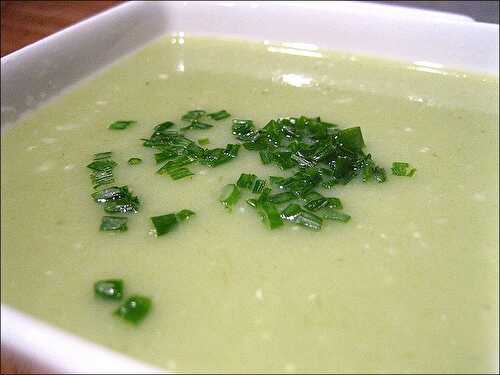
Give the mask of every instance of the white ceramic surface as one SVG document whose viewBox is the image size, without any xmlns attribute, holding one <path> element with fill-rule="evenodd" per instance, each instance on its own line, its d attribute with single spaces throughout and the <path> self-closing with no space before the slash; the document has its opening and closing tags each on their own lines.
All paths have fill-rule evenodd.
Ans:
<svg viewBox="0 0 500 375">
<path fill-rule="evenodd" d="M 468 17 L 443 13 L 354 2 L 317 3 L 283 2 L 178 2 L 173 3 L 151 2 L 134 2 L 119 6 L 64 30 L 9 55 L 1 59 L 1 114 L 2 130 L 13 123 L 21 115 L 127 54 L 165 33 L 184 32 L 188 35 L 219 35 L 264 41 L 312 44 L 322 48 L 402 60 L 422 66 L 438 66 L 498 75 L 499 63 L 499 25 L 477 23 Z M 1 333 L 2 349 L 33 362 L 36 368 L 51 372 L 120 373 L 135 373 L 154 372 L 158 370 L 38 321 L 8 306 L 1 305 Z"/>
</svg>

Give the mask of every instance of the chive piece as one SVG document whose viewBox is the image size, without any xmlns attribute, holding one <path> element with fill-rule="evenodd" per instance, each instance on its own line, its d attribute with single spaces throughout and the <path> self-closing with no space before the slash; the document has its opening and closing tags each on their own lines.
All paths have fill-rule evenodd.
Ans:
<svg viewBox="0 0 500 375">
<path fill-rule="evenodd" d="M 161 163 L 166 161 L 177 157 L 178 155 L 176 151 L 170 150 L 165 150 L 161 152 L 154 154 L 154 157 L 157 164 Z"/>
<path fill-rule="evenodd" d="M 232 133 L 237 136 L 235 137 L 238 139 L 244 141 L 250 140 L 255 133 L 254 134 L 255 127 L 252 120 L 247 120 L 235 119 L 234 121 L 233 119 L 232 129 Z"/>
<path fill-rule="evenodd" d="M 142 159 L 134 157 L 128 160 L 128 164 L 131 165 L 137 165 L 141 163 L 142 163 Z"/>
<path fill-rule="evenodd" d="M 104 211 L 108 213 L 123 213 L 127 214 L 132 213 L 138 213 L 140 204 L 138 198 L 131 195 L 120 199 L 107 202 L 104 205 Z"/>
<path fill-rule="evenodd" d="M 219 201 L 228 209 L 231 210 L 232 206 L 237 203 L 240 198 L 241 194 L 239 188 L 234 184 L 227 184 L 223 189 L 219 197 Z"/>
<path fill-rule="evenodd" d="M 176 214 L 169 214 L 160 216 L 152 217 L 151 218 L 152 222 L 156 230 L 156 234 L 157 236 L 161 236 L 169 232 L 178 224 L 178 220 L 177 219 Z"/>
<path fill-rule="evenodd" d="M 175 125 L 173 122 L 167 121 L 157 125 L 154 127 L 154 131 L 157 133 L 163 133 Z"/>
<path fill-rule="evenodd" d="M 412 177 L 415 174 L 416 170 L 415 168 L 411 168 L 409 163 L 405 162 L 394 162 L 393 161 L 391 170 L 393 175 L 400 176 Z"/>
<path fill-rule="evenodd" d="M 112 156 L 112 152 L 101 152 L 103 153 L 98 153 L 94 154 L 94 160 L 106 159 L 111 157 Z"/>
<path fill-rule="evenodd" d="M 108 128 L 114 130 L 122 130 L 127 128 L 133 124 L 137 123 L 136 122 L 136 121 L 129 120 L 125 121 L 123 120 L 119 120 L 121 121 L 116 121 L 111 124 L 110 124 Z"/>
<path fill-rule="evenodd" d="M 96 189 L 101 186 L 110 184 L 114 182 L 115 182 L 112 170 L 112 168 L 107 168 L 102 170 L 91 173 L 91 181 L 93 185 L 93 188 Z"/>
<path fill-rule="evenodd" d="M 189 111 L 183 115 L 181 119 L 186 121 L 197 120 L 204 116 L 206 112 L 207 111 L 203 110 L 197 109 L 198 110 L 193 110 Z"/>
<path fill-rule="evenodd" d="M 94 285 L 94 289 L 95 295 L 96 296 L 103 299 L 110 300 L 121 300 L 123 296 L 123 280 L 119 279 L 110 279 L 106 280 L 97 281 Z"/>
<path fill-rule="evenodd" d="M 288 192 L 282 192 L 284 193 L 280 193 L 273 195 L 269 196 L 269 201 L 275 204 L 280 204 L 288 202 L 295 199 L 295 197 L 292 193 Z"/>
<path fill-rule="evenodd" d="M 169 232 L 176 227 L 179 222 L 185 221 L 191 218 L 195 214 L 192 210 L 184 209 L 176 213 L 174 213 L 153 217 L 150 218 L 155 228 L 157 236 L 161 236 Z"/>
<path fill-rule="evenodd" d="M 203 139 L 198 139 L 198 143 L 201 145 L 206 145 L 210 143 L 209 138 L 201 138 Z"/>
<path fill-rule="evenodd" d="M 320 211 L 320 214 L 323 219 L 339 221 L 345 223 L 349 221 L 351 217 L 351 216 L 335 209 L 331 208 L 325 208 Z"/>
<path fill-rule="evenodd" d="M 201 130 L 205 130 L 210 128 L 214 126 L 212 125 L 201 122 L 198 120 L 192 120 L 190 125 L 187 126 L 180 129 L 182 131 L 191 130 L 189 129 Z"/>
<path fill-rule="evenodd" d="M 316 211 L 322 208 L 330 207 L 331 208 L 337 208 L 341 209 L 342 205 L 341 200 L 335 197 L 331 197 L 327 198 L 318 193 L 313 191 L 306 194 L 303 198 L 305 199 L 306 203 L 304 206 L 307 210 Z"/>
<path fill-rule="evenodd" d="M 138 295 L 133 295 L 126 300 L 123 305 L 118 308 L 114 313 L 114 315 L 118 316 L 133 324 L 137 324 L 141 322 L 149 312 L 151 308 L 152 303 L 150 298 Z"/>
<path fill-rule="evenodd" d="M 322 218 L 310 212 L 304 210 L 297 204 L 290 204 L 282 211 L 281 216 L 284 220 L 286 220 L 295 224 L 301 225 L 307 228 L 315 230 L 320 230 L 322 226 Z"/>
<path fill-rule="evenodd" d="M 253 185 L 252 189 L 252 193 L 261 193 L 264 189 L 266 185 L 266 181 L 261 179 L 257 179 Z"/>
<path fill-rule="evenodd" d="M 272 163 L 273 159 L 273 153 L 269 150 L 260 150 L 259 153 L 259 155 L 263 164 L 266 165 Z"/>
<path fill-rule="evenodd" d="M 192 211 L 187 209 L 183 209 L 176 214 L 176 217 L 178 221 L 183 221 L 187 220 L 191 218 L 191 216 L 195 215 L 195 212 Z"/>
<path fill-rule="evenodd" d="M 280 186 L 280 185 L 285 179 L 284 177 L 274 176 L 269 176 L 269 179 L 271 184 Z"/>
<path fill-rule="evenodd" d="M 242 173 L 239 178 L 237 182 L 237 186 L 241 188 L 251 189 L 253 187 L 254 183 L 257 178 L 257 176 L 253 174 L 248 174 Z"/>
<path fill-rule="evenodd" d="M 345 129 L 340 132 L 339 138 L 342 143 L 344 147 L 354 151 L 358 151 L 362 149 L 365 145 L 361 131 L 360 127 L 355 127 L 351 128 Z"/>
<path fill-rule="evenodd" d="M 96 192 L 91 195 L 96 202 L 103 205 L 105 212 L 112 213 L 138 213 L 140 204 L 138 197 L 133 195 L 126 186 L 119 187 L 113 186 Z"/>
<path fill-rule="evenodd" d="M 220 111 L 208 114 L 207 116 L 208 116 L 212 119 L 218 121 L 227 118 L 231 116 L 228 112 L 224 110 L 220 110 Z"/>
<path fill-rule="evenodd" d="M 95 161 L 87 165 L 87 169 L 88 168 L 94 171 L 100 171 L 107 170 L 105 169 L 116 167 L 117 163 L 110 159 L 104 159 L 100 159 Z"/>
<path fill-rule="evenodd" d="M 268 228 L 272 230 L 277 228 L 283 225 L 283 221 L 281 217 L 279 212 L 274 204 L 268 201 L 257 201 L 256 207 L 265 224 Z"/>
<path fill-rule="evenodd" d="M 215 167 L 227 162 L 233 159 L 237 156 L 240 146 L 241 145 L 235 144 L 227 144 L 226 149 L 218 148 L 205 151 L 203 157 L 198 161 L 203 165 L 207 165 L 210 167 Z"/>
<path fill-rule="evenodd" d="M 127 218 L 125 217 L 107 216 L 103 216 L 102 219 L 100 227 L 100 231 L 118 231 L 122 232 L 127 231 L 128 227 L 127 226 Z"/>
<path fill-rule="evenodd" d="M 254 198 L 249 198 L 251 199 L 247 199 L 246 202 L 248 205 L 254 208 L 256 208 L 257 204 L 257 200 Z"/>
<path fill-rule="evenodd" d="M 99 191 L 93 193 L 91 196 L 95 201 L 97 203 L 106 203 L 106 202 L 120 199 L 125 198 L 132 195 L 131 194 L 128 189 L 128 186 L 117 187 L 117 186 L 106 188 Z"/>
</svg>

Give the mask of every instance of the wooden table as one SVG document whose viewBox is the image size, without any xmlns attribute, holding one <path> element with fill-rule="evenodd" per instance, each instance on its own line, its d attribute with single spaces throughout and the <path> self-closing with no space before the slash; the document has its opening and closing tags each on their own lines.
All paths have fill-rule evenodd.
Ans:
<svg viewBox="0 0 500 375">
<path fill-rule="evenodd" d="M 1 1 L 1 57 L 45 37 L 88 17 L 121 3 L 123 1 Z"/>
</svg>

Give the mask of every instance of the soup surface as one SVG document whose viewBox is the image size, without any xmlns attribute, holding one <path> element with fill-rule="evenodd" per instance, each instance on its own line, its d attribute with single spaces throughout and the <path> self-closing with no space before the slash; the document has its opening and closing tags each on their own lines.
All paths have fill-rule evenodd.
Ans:
<svg viewBox="0 0 500 375">
<path fill-rule="evenodd" d="M 494 372 L 498 341 L 498 78 L 445 70 L 425 62 L 405 64 L 319 50 L 310 45 L 261 43 L 169 36 L 126 58 L 28 115 L 2 134 L 1 145 L 1 298 L 3 302 L 72 332 L 158 366 L 175 371 L 276 372 Z M 226 109 L 236 118 L 250 118 L 260 127 L 272 118 L 287 116 L 320 116 L 343 127 L 361 126 L 368 151 L 389 173 L 384 184 L 356 180 L 327 192 L 341 198 L 346 212 L 353 217 L 347 224 L 331 222 L 318 232 L 288 225 L 272 232 L 263 225 L 254 211 L 242 199 L 230 214 L 217 199 L 224 184 L 234 183 L 243 171 L 265 177 L 284 174 L 275 166 L 263 166 L 257 153 L 242 149 L 235 160 L 215 168 L 193 166 L 194 176 L 176 181 L 158 174 L 152 150 L 142 146 L 140 139 L 150 137 L 154 125 L 169 120 L 181 125 L 182 114 L 197 107 L 212 111 Z M 143 203 L 139 214 L 131 216 L 125 233 L 103 233 L 98 230 L 103 211 L 90 198 L 92 190 L 87 166 L 96 152 L 113 151 L 117 184 L 130 186 Z M 111 314 L 117 305 L 94 298 L 92 283 L 105 278 L 124 278 L 126 296 L 136 292 L 152 297 L 153 310 L 139 326 L 133 326 Z M 197 215 L 163 237 L 152 236 L 150 217 L 173 212 L 191 208 Z M 211 148 L 235 142 L 230 119 L 219 121 L 210 130 L 189 130 L 190 139 L 209 138 Z M 392 161 L 408 161 L 419 169 L 413 178 L 391 176 Z M 107 129 L 110 122 L 121 120 L 137 120 L 137 124 L 119 132 Z M 133 156 L 144 160 L 141 165 L 129 166 L 126 161 Z"/>
</svg>

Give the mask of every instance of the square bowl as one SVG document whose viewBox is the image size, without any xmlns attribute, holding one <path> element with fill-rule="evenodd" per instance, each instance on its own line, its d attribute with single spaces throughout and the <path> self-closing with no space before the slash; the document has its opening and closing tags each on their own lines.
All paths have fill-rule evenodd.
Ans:
<svg viewBox="0 0 500 375">
<path fill-rule="evenodd" d="M 499 60 L 499 25 L 478 23 L 468 17 L 443 13 L 356 2 L 308 3 L 282 2 L 132 2 L 121 5 L 75 25 L 2 58 L 1 63 L 1 112 L 2 132 L 26 112 L 34 109 L 47 100 L 64 92 L 83 79 L 103 69 L 120 58 L 137 50 L 158 37 L 175 32 L 183 32 L 189 35 L 227 36 L 250 40 L 313 44 L 325 49 L 406 61 L 431 70 L 436 65 L 498 76 Z M 32 371 L 86 373 L 155 373 L 161 370 L 72 335 L 31 317 L 2 303 L 1 310 L 1 323 L 2 357 L 9 355 L 32 364 Z"/>
</svg>

